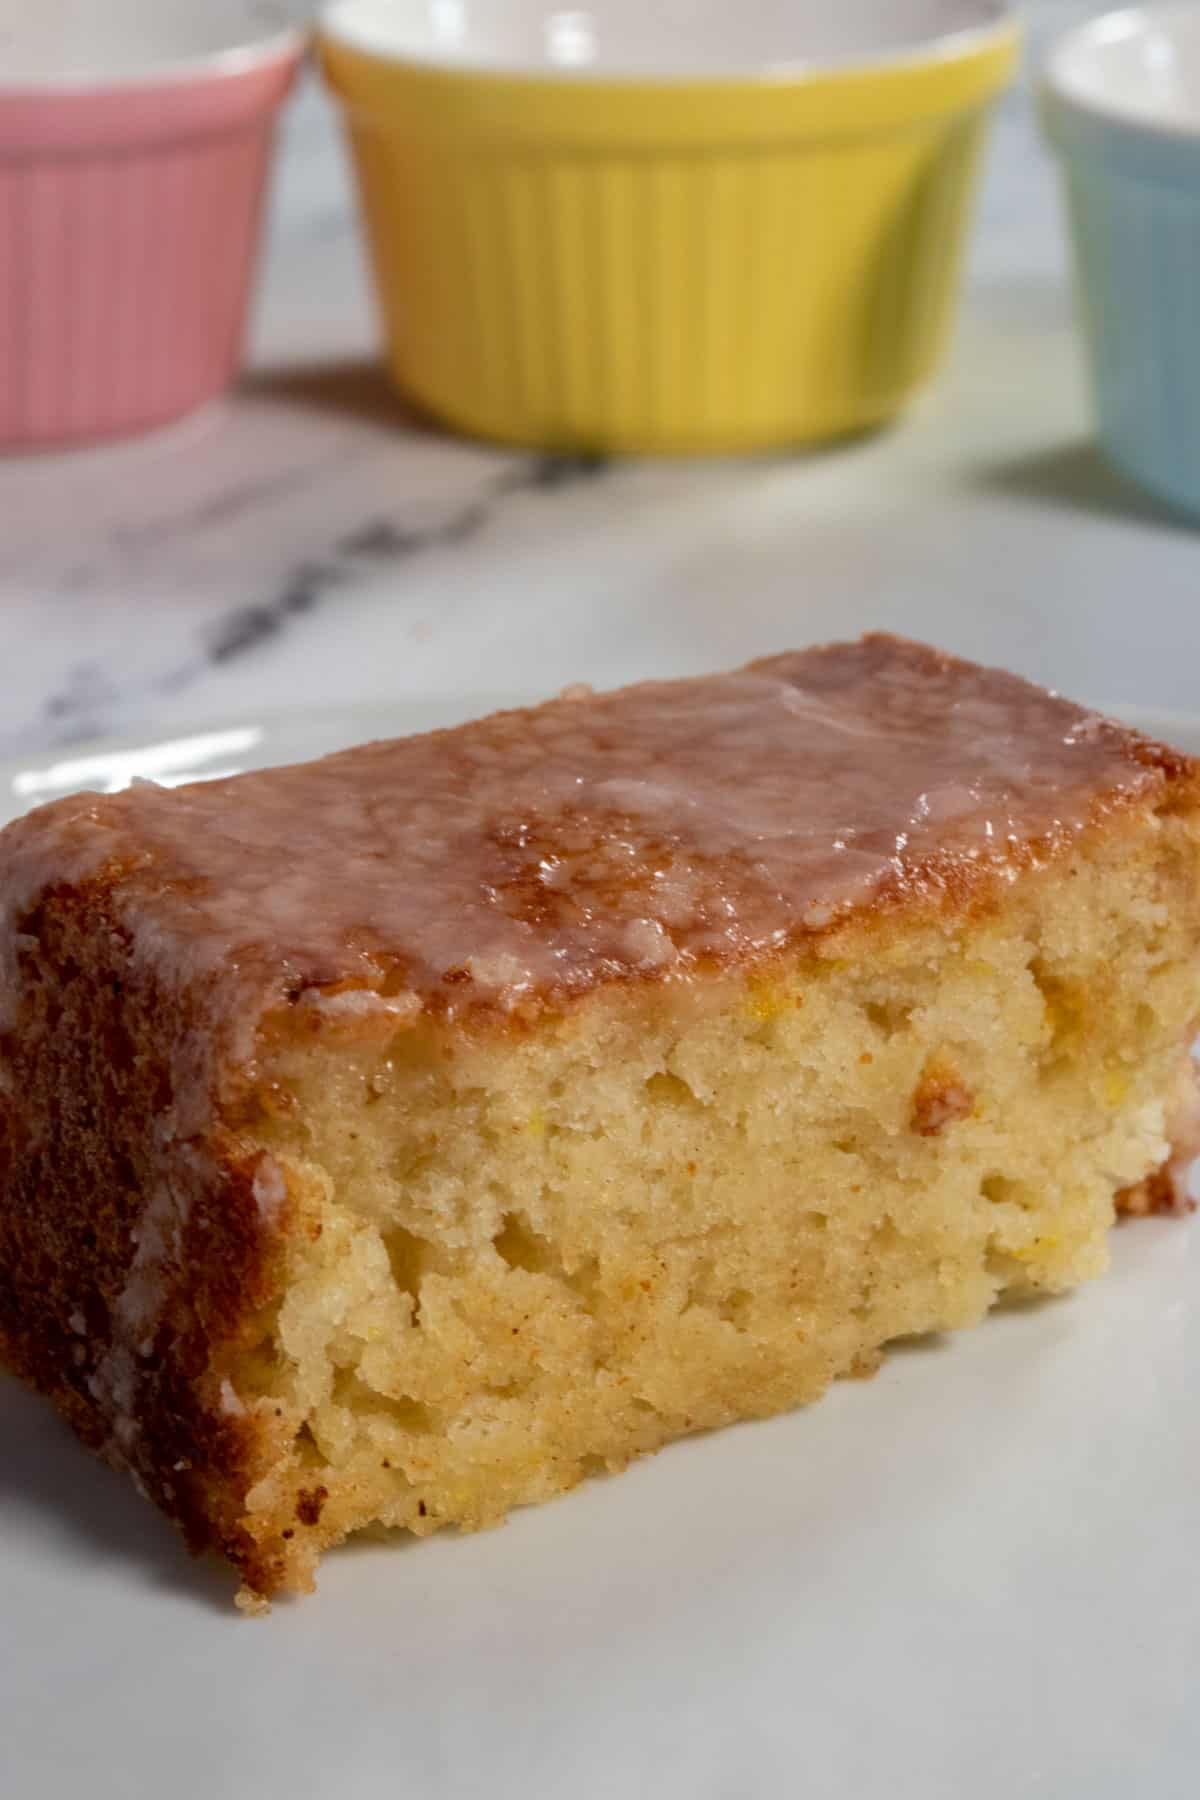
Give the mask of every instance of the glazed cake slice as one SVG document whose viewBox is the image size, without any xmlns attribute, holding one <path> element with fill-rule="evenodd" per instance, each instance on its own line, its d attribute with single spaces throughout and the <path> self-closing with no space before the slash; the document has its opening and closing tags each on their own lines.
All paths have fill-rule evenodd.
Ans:
<svg viewBox="0 0 1200 1800">
<path fill-rule="evenodd" d="M 26 817 L 0 837 L 0 1350 L 183 1527 L 193 1547 L 217 1544 L 240 1569 L 249 1598 L 309 1587 L 319 1552 L 362 1526 L 479 1527 L 689 1432 L 811 1401 L 837 1375 L 870 1367 L 890 1338 L 973 1324 L 1004 1291 L 1062 1291 L 1103 1270 L 1115 1202 L 1158 1203 L 1193 1138 L 1190 1037 L 1200 1009 L 1200 772 L 1183 756 L 1023 682 L 887 637 L 777 657 L 726 676 L 585 695 L 292 768 L 184 788 L 69 798 Z"/>
</svg>

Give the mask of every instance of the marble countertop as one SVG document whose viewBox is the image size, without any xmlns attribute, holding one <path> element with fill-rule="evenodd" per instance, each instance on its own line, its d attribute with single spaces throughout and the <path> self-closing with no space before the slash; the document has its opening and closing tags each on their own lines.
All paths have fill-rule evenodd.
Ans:
<svg viewBox="0 0 1200 1800">
<path fill-rule="evenodd" d="M 1108 473 L 1092 448 L 1056 174 L 1039 141 L 1028 82 L 1003 104 L 990 150 L 954 353 L 934 391 L 894 430 L 826 453 L 710 463 L 605 464 L 495 450 L 438 436 L 408 420 L 378 371 L 368 282 L 335 119 L 315 84 L 304 89 L 286 116 L 248 378 L 231 400 L 158 436 L 105 449 L 0 462 L 0 607 L 6 625 L 0 673 L 0 757 L 114 732 L 196 726 L 241 715 L 464 692 L 532 697 L 580 679 L 601 683 L 729 665 L 786 646 L 882 626 L 1008 665 L 1093 701 L 1189 710 L 1197 704 L 1200 627 L 1200 539 Z M 1037 0 L 1032 39 L 1091 9 L 1077 0 Z"/>
</svg>

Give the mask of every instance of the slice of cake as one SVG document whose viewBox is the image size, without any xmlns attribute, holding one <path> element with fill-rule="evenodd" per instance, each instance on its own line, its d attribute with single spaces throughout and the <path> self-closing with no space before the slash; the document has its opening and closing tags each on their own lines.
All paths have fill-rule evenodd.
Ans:
<svg viewBox="0 0 1200 1800">
<path fill-rule="evenodd" d="M 1189 1041 L 1200 1009 L 1200 764 L 1037 688 L 888 637 L 771 658 L 732 675 L 581 696 L 292 768 L 184 788 L 64 799 L 9 827 L 0 840 L 0 1340 L 4 1358 L 182 1525 L 193 1547 L 216 1544 L 239 1566 L 250 1598 L 309 1586 L 319 1552 L 362 1526 L 479 1527 L 689 1432 L 811 1401 L 836 1375 L 870 1368 L 890 1338 L 974 1323 L 1004 1291 L 1062 1291 L 1103 1270 L 1116 1200 L 1157 1205 L 1194 1131 Z"/>
</svg>

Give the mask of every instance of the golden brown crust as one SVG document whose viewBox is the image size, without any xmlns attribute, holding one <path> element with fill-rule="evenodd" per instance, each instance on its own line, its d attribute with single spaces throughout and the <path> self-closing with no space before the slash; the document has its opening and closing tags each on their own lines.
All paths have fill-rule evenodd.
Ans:
<svg viewBox="0 0 1200 1800">
<path fill-rule="evenodd" d="M 244 1552 L 237 1520 L 260 1450 L 245 1422 L 221 1413 L 220 1380 L 223 1362 L 243 1348 L 276 1289 L 280 1244 L 277 1231 L 267 1228 L 254 1201 L 255 1160 L 218 1128 L 160 1159 L 155 1153 L 156 1126 L 169 1102 L 172 1045 L 190 1024 L 153 985 L 132 972 L 104 892 L 91 887 L 53 892 L 22 923 L 25 1008 L 20 1029 L 4 1043 L 6 1073 L 22 1104 L 0 1106 L 0 1357 L 21 1377 L 48 1395 L 86 1443 L 128 1467 L 198 1549 L 217 1540 L 237 1561 Z M 161 1285 L 143 1348 L 123 1382 L 124 1436 L 115 1427 L 106 1364 L 121 1347 L 120 1309 L 145 1221 L 147 1198 L 164 1179 L 178 1185 L 180 1231 L 156 1277 Z"/>
<path fill-rule="evenodd" d="M 1196 1202 L 1191 1198 L 1180 1200 L 1178 1185 L 1171 1172 L 1171 1165 L 1169 1161 L 1140 1182 L 1122 1190 L 1116 1197 L 1115 1205 L 1118 1215 L 1129 1218 L 1178 1215 L 1181 1210 L 1196 1211 Z"/>
</svg>

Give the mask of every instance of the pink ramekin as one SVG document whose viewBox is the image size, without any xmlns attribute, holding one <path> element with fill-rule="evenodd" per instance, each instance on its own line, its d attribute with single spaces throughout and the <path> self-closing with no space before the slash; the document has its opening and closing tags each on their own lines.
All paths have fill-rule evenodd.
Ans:
<svg viewBox="0 0 1200 1800">
<path fill-rule="evenodd" d="M 0 60 L 0 445 L 12 449 L 83 441 L 146 429 L 186 414 L 221 392 L 237 374 L 275 121 L 304 51 L 305 33 L 287 27 L 256 39 L 151 59 L 135 57 L 128 68 L 75 71 L 10 75 Z"/>
</svg>

